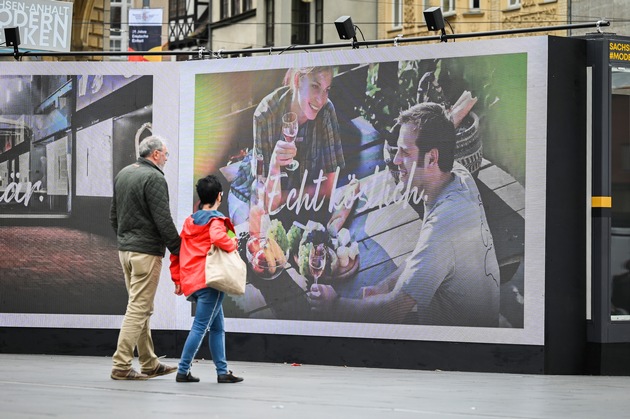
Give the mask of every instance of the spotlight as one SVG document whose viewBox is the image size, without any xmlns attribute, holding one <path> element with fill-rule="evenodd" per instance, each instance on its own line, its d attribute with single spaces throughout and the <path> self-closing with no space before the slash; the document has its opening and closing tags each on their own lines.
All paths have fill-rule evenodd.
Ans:
<svg viewBox="0 0 630 419">
<path fill-rule="evenodd" d="M 427 29 L 431 31 L 435 31 L 440 30 L 441 32 L 442 41 L 446 43 L 446 38 L 442 38 L 446 35 L 444 18 L 440 7 L 432 7 L 427 9 L 423 12 L 426 24 L 427 24 Z"/>
<path fill-rule="evenodd" d="M 424 16 L 427 26 L 428 30 L 435 31 L 440 30 L 445 28 L 444 20 L 443 17 L 442 12 L 440 7 L 432 7 L 427 9 L 423 12 Z"/>
<path fill-rule="evenodd" d="M 15 46 L 13 47 L 19 46 L 21 42 L 20 40 L 20 36 L 19 31 L 17 27 L 8 27 L 4 29 L 6 46 Z"/>
<path fill-rule="evenodd" d="M 21 43 L 20 38 L 19 28 L 15 27 L 4 27 L 5 41 L 6 47 L 13 46 L 14 50 L 14 56 L 17 61 L 19 57 L 19 51 L 18 47 Z"/>
<path fill-rule="evenodd" d="M 344 40 L 349 39 L 353 39 L 353 48 L 356 41 L 356 32 L 350 16 L 341 16 L 334 22 L 340 39 Z"/>
</svg>

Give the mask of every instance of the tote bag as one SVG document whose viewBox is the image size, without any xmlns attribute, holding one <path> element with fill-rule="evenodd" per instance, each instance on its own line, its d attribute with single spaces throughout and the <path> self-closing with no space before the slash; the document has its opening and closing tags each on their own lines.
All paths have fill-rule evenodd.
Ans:
<svg viewBox="0 0 630 419">
<path fill-rule="evenodd" d="M 247 268 L 245 263 L 242 259 L 237 251 L 226 252 L 212 244 L 206 257 L 205 272 L 207 286 L 232 295 L 243 295 L 245 291 Z"/>
</svg>

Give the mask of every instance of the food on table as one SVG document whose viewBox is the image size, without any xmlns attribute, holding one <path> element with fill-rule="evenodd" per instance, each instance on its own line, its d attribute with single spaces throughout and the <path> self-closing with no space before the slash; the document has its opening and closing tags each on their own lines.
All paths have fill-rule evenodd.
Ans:
<svg viewBox="0 0 630 419">
<path fill-rule="evenodd" d="M 328 276 L 332 276 L 338 271 L 339 267 L 339 259 L 334 249 L 328 246 L 327 250 L 328 254 L 327 261 L 325 269 L 325 274 Z"/>
<path fill-rule="evenodd" d="M 354 260 L 359 254 L 359 250 L 358 243 L 359 242 L 353 241 L 349 247 L 349 255 L 350 259 Z"/>
<path fill-rule="evenodd" d="M 338 245 L 341 246 L 347 246 L 350 244 L 351 240 L 351 236 L 349 230 L 346 228 L 342 228 L 339 232 L 337 237 Z"/>
<path fill-rule="evenodd" d="M 267 238 L 270 238 L 275 240 L 284 253 L 289 249 L 289 242 L 285 228 L 280 220 L 274 219 L 270 223 L 266 233 Z"/>
<path fill-rule="evenodd" d="M 309 268 L 310 270 L 309 263 L 309 254 L 313 245 L 312 243 L 307 243 L 300 245 L 299 252 L 297 258 L 298 269 L 301 275 L 306 276 L 310 273 Z"/>
<path fill-rule="evenodd" d="M 349 263 L 349 248 L 345 246 L 341 246 L 337 248 L 336 254 L 339 260 L 339 266 L 343 268 L 345 268 Z"/>
<path fill-rule="evenodd" d="M 266 264 L 267 270 L 271 276 L 272 275 L 276 272 L 276 261 L 273 250 L 271 246 L 267 246 L 262 250 L 264 253 L 264 255 L 266 259 Z"/>
<path fill-rule="evenodd" d="M 257 274 L 261 275 L 266 273 L 269 268 L 266 255 L 264 250 L 258 250 L 253 256 L 251 263 L 252 268 Z M 275 263 L 274 261 L 273 272 L 269 271 L 270 275 L 271 274 L 275 273 Z"/>
<path fill-rule="evenodd" d="M 263 278 L 270 279 L 284 270 L 288 255 L 292 255 L 292 259 L 296 264 L 296 268 L 301 275 L 310 277 L 309 256 L 310 251 L 314 246 L 323 245 L 327 248 L 326 264 L 323 276 L 331 278 L 338 274 L 342 275 L 355 270 L 355 261 L 359 253 L 358 243 L 352 240 L 350 231 L 346 228 L 340 228 L 335 238 L 324 225 L 318 222 L 310 221 L 304 226 L 293 224 L 287 233 L 280 220 L 275 219 L 270 221 L 264 234 L 260 235 L 251 234 L 246 246 L 248 258 L 254 271 Z"/>
<path fill-rule="evenodd" d="M 308 230 L 304 232 L 303 237 L 301 244 L 308 243 L 313 243 L 316 245 L 320 244 L 324 244 L 328 247 L 332 247 L 332 242 L 331 238 L 327 232 L 323 229 L 321 230 Z"/>
<path fill-rule="evenodd" d="M 295 225 L 292 225 L 287 234 L 288 245 L 291 255 L 297 255 L 298 253 L 300 243 L 303 234 L 303 230 L 299 227 Z"/>
<path fill-rule="evenodd" d="M 285 255 L 286 253 L 277 242 L 277 241 L 270 237 L 267 237 L 266 244 L 267 244 L 266 248 L 270 250 L 273 256 L 274 260 L 278 261 L 279 262 L 284 260 L 283 264 L 286 263 L 286 259 Z"/>
<path fill-rule="evenodd" d="M 305 230 L 303 234 L 298 252 L 298 266 L 300 273 L 305 276 L 309 276 L 310 274 L 308 262 L 308 258 L 311 247 L 316 245 L 323 244 L 328 248 L 332 248 L 332 242 L 328 233 L 322 225 L 318 223 L 314 223 L 310 226 L 316 228 L 315 230 Z"/>
<path fill-rule="evenodd" d="M 358 242 L 354 241 L 353 242 L 349 242 L 347 246 L 339 245 L 336 249 L 336 255 L 338 259 L 338 270 L 332 272 L 342 273 L 341 274 L 351 271 L 354 267 L 354 265 L 359 254 Z"/>
<path fill-rule="evenodd" d="M 325 270 L 324 277 L 334 277 L 338 274 L 342 275 L 352 269 L 359 251 L 357 242 L 352 240 L 349 230 L 344 228 L 340 230 L 336 240 L 333 240 L 329 232 L 320 223 L 310 223 L 302 235 L 296 260 L 299 273 L 305 276 L 310 276 L 308 261 L 308 256 L 311 248 L 321 244 L 325 245 L 328 251 Z"/>
<path fill-rule="evenodd" d="M 260 239 L 261 238 L 253 236 L 255 237 L 250 237 L 250 238 L 247 243 L 247 251 L 252 255 L 256 254 L 260 249 L 261 246 Z"/>
<path fill-rule="evenodd" d="M 285 251 L 284 253 L 278 243 L 272 238 L 267 237 L 265 238 L 251 237 L 247 244 L 248 258 L 254 272 L 263 279 L 272 279 L 276 277 L 282 272 L 287 261 Z"/>
<path fill-rule="evenodd" d="M 327 225 L 327 229 L 331 236 L 336 237 L 344 225 L 354 206 L 357 201 L 356 198 L 360 191 L 360 182 L 354 177 L 344 189 L 342 201 L 343 205 L 334 211 Z"/>
</svg>

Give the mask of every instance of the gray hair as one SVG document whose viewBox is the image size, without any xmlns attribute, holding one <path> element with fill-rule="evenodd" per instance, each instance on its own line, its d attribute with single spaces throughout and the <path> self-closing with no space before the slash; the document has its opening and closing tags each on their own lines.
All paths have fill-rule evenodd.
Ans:
<svg viewBox="0 0 630 419">
<path fill-rule="evenodd" d="M 144 158 L 152 154 L 155 150 L 159 150 L 163 151 L 163 147 L 167 145 L 165 140 L 158 136 L 152 135 L 147 137 L 141 141 L 138 148 L 139 156 Z"/>
</svg>

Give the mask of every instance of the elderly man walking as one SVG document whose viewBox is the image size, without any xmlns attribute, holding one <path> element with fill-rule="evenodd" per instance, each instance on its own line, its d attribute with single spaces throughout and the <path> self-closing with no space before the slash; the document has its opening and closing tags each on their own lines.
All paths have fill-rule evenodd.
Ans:
<svg viewBox="0 0 630 419">
<path fill-rule="evenodd" d="M 110 214 L 110 221 L 116 233 L 120 260 L 123 269 L 128 296 L 127 308 L 118 338 L 117 349 L 113 357 L 113 368 L 110 377 L 115 380 L 143 380 L 175 372 L 178 368 L 160 363 L 155 353 L 149 323 L 154 307 L 154 301 L 166 247 L 173 254 L 179 254 L 180 238 L 170 213 L 168 188 L 163 169 L 169 155 L 167 145 L 161 137 L 149 136 L 139 144 L 139 157 L 136 162 L 122 169 L 115 178 L 113 199 Z M 140 373 L 132 368 L 132 362 L 136 346 L 141 369 Z"/>
</svg>

